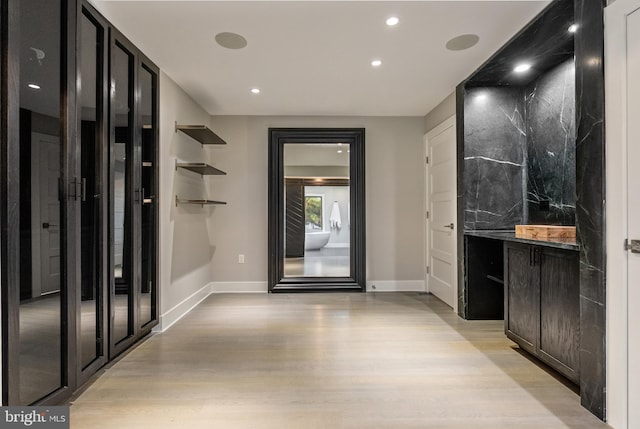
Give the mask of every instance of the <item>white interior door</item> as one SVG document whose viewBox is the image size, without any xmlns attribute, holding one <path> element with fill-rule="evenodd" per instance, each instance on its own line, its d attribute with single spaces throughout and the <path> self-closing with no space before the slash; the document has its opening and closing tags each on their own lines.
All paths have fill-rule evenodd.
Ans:
<svg viewBox="0 0 640 429">
<path fill-rule="evenodd" d="M 60 143 L 57 137 L 34 133 L 32 133 L 32 166 L 34 166 L 34 178 L 32 184 L 32 200 L 37 203 L 32 205 L 32 222 L 35 228 L 41 234 L 35 234 L 34 244 L 38 241 L 38 247 L 33 247 L 34 272 L 40 272 L 40 285 L 35 285 L 37 277 L 34 277 L 33 297 L 58 291 L 60 287 L 60 242 L 61 238 L 59 189 Z"/>
<path fill-rule="evenodd" d="M 621 429 L 640 428 L 640 338 L 638 334 L 640 323 L 640 313 L 636 310 L 640 302 L 640 252 L 628 248 L 629 240 L 640 240 L 640 195 L 638 188 L 640 173 L 638 166 L 640 162 L 640 0 L 616 0 L 605 9 L 606 149 L 606 175 L 607 305 L 607 421 L 613 427 Z"/>
<path fill-rule="evenodd" d="M 454 115 L 425 135 L 425 151 L 428 156 L 426 182 L 427 219 L 426 224 L 427 238 L 426 243 L 427 267 L 426 282 L 428 291 L 436 296 L 457 311 L 457 277 L 456 204 L 456 123 Z"/>
<path fill-rule="evenodd" d="M 627 162 L 627 192 L 628 204 L 627 221 L 628 239 L 637 240 L 640 248 L 640 193 L 637 188 L 640 183 L 640 133 L 640 9 L 637 9 L 627 17 L 627 32 L 626 36 L 627 54 L 627 137 L 626 141 L 628 153 Z M 628 327 L 627 331 L 628 349 L 628 428 L 640 427 L 640 360 L 640 339 L 637 333 L 637 328 L 640 324 L 640 313 L 637 309 L 640 304 L 640 253 L 633 251 L 628 253 L 628 276 L 627 280 L 628 296 Z M 640 8 L 640 2 L 635 6 Z"/>
</svg>

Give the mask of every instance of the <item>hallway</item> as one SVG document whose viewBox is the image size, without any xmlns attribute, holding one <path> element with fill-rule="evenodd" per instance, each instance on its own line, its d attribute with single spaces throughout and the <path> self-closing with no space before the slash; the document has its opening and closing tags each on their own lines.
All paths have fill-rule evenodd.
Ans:
<svg viewBox="0 0 640 429">
<path fill-rule="evenodd" d="M 75 429 L 125 428 L 186 428 L 263 429 L 361 428 L 365 429 L 446 428 L 566 428 L 583 429 L 608 427 L 579 405 L 579 396 L 536 362 L 519 352 L 516 346 L 504 336 L 502 321 L 464 321 L 432 295 L 413 293 L 389 293 L 335 294 L 213 294 L 165 333 L 153 335 L 114 364 L 71 403 L 71 427 Z"/>
</svg>

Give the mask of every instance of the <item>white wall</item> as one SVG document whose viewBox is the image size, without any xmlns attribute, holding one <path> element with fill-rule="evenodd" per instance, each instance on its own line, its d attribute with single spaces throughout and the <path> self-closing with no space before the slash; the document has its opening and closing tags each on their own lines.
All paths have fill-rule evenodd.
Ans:
<svg viewBox="0 0 640 429">
<path fill-rule="evenodd" d="M 423 245 L 424 229 L 422 215 L 424 194 L 422 154 L 423 117 L 260 117 L 218 116 L 211 118 L 211 128 L 229 143 L 227 148 L 212 152 L 212 158 L 228 175 L 209 183 L 211 194 L 229 202 L 227 206 L 219 207 L 211 218 L 210 228 L 214 251 L 213 270 L 213 291 L 267 291 L 267 252 L 268 128 L 273 127 L 362 127 L 366 129 L 365 153 L 366 185 L 366 200 L 367 278 L 369 284 L 375 283 L 378 290 L 424 290 L 424 256 Z M 245 264 L 238 264 L 238 254 L 245 254 Z"/>
<path fill-rule="evenodd" d="M 451 93 L 433 109 L 424 117 L 424 132 L 426 133 L 430 131 L 445 120 L 456 114 L 456 95 L 455 90 Z"/>
<path fill-rule="evenodd" d="M 209 294 L 212 275 L 212 260 L 214 249 L 211 244 L 209 219 L 215 215 L 215 209 L 197 206 L 175 206 L 175 195 L 185 198 L 202 198 L 206 193 L 203 179 L 195 173 L 174 170 L 176 158 L 181 161 L 202 162 L 208 153 L 208 149 L 182 133 L 175 133 L 174 126 L 176 121 L 181 124 L 208 124 L 210 116 L 165 74 L 160 74 L 160 193 L 159 197 L 160 223 L 159 228 L 160 266 L 160 323 L 157 330 L 165 329 L 192 307 Z"/>
</svg>

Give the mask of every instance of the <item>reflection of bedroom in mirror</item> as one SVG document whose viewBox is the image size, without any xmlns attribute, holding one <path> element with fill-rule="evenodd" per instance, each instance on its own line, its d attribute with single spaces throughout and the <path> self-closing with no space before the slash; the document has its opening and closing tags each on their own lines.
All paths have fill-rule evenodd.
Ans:
<svg viewBox="0 0 640 429">
<path fill-rule="evenodd" d="M 277 223 L 279 231 L 277 236 L 269 239 L 278 246 L 274 253 L 281 255 L 277 262 L 278 267 L 276 283 L 280 283 L 279 287 L 290 287 L 295 284 L 296 288 L 326 286 L 332 283 L 338 288 L 348 283 L 348 288 L 361 288 L 356 279 L 355 262 L 359 254 L 354 237 L 362 237 L 364 218 L 352 217 L 356 196 L 353 183 L 355 173 L 352 167 L 353 159 L 359 165 L 361 146 L 348 138 L 326 138 L 318 135 L 311 139 L 302 138 L 272 142 L 272 152 L 277 144 L 280 150 L 278 156 L 279 166 L 272 165 L 272 182 L 275 181 L 273 171 L 279 172 L 278 185 L 280 196 L 272 204 L 272 208 L 277 206 L 277 213 L 270 209 L 271 223 Z M 362 213 L 361 206 L 356 213 Z"/>
</svg>

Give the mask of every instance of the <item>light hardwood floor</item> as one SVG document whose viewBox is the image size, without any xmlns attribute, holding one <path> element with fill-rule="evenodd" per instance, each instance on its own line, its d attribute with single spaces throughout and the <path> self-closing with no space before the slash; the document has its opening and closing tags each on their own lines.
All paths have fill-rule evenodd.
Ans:
<svg viewBox="0 0 640 429">
<path fill-rule="evenodd" d="M 540 365 L 532 361 L 504 336 L 502 321 L 463 321 L 433 296 L 415 293 L 330 294 L 292 294 L 212 295 L 168 331 L 151 337 L 115 364 L 72 403 L 71 422 L 72 429 L 128 428 L 313 429 L 336 428 L 391 429 L 414 428 L 491 428 L 562 428 L 583 429 L 608 427 L 579 406 L 579 396 Z"/>
</svg>

